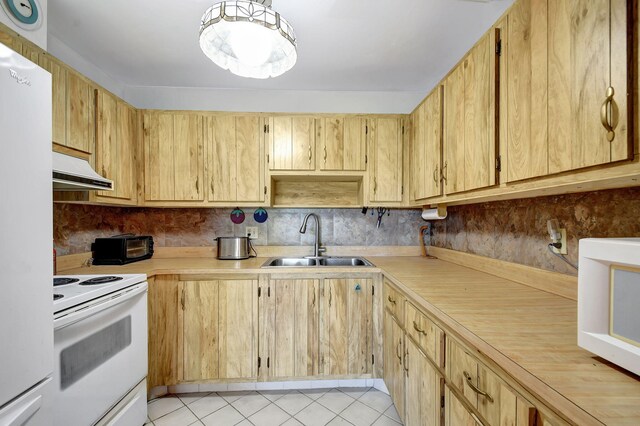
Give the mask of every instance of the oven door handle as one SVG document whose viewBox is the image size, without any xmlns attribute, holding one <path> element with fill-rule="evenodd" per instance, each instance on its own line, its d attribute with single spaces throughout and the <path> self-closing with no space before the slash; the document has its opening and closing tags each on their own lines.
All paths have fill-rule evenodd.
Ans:
<svg viewBox="0 0 640 426">
<path fill-rule="evenodd" d="M 85 319 L 97 313 L 123 303 L 140 294 L 147 292 L 148 286 L 146 282 L 132 287 L 122 292 L 118 292 L 105 300 L 76 311 L 70 313 L 54 320 L 54 330 L 58 330 Z"/>
</svg>

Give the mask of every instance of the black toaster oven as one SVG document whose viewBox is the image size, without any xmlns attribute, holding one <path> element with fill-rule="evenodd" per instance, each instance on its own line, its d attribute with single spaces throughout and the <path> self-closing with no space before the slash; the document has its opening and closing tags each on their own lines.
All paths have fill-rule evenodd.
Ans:
<svg viewBox="0 0 640 426">
<path fill-rule="evenodd" d="M 93 265 L 122 265 L 151 258 L 154 252 L 153 236 L 136 236 L 132 234 L 126 234 L 105 238 L 96 238 L 91 247 L 93 254 Z"/>
</svg>

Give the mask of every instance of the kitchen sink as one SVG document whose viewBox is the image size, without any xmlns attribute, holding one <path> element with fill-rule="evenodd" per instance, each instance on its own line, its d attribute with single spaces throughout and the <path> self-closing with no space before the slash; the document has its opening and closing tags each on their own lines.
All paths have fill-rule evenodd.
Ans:
<svg viewBox="0 0 640 426">
<path fill-rule="evenodd" d="M 270 259 L 262 265 L 263 268 L 282 267 L 353 267 L 372 267 L 374 265 L 365 259 L 360 257 L 329 257 L 309 258 L 286 258 L 274 258 Z"/>
</svg>

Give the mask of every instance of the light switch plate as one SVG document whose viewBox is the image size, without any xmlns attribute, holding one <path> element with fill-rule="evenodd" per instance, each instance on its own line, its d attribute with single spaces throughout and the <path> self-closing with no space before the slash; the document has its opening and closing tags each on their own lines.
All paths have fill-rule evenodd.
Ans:
<svg viewBox="0 0 640 426">
<path fill-rule="evenodd" d="M 562 228 L 559 230 L 561 234 L 561 240 L 562 248 L 558 249 L 552 246 L 553 252 L 560 254 L 567 255 L 568 253 L 567 246 L 566 229 Z"/>
<path fill-rule="evenodd" d="M 246 236 L 251 238 L 252 239 L 257 239 L 259 238 L 259 234 L 258 227 L 246 227 Z"/>
</svg>

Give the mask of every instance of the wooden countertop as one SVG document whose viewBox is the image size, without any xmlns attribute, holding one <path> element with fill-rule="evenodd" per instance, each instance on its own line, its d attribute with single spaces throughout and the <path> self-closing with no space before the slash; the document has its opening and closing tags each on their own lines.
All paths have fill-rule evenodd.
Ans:
<svg viewBox="0 0 640 426">
<path fill-rule="evenodd" d="M 64 274 L 145 273 L 150 276 L 156 275 L 249 273 L 262 274 L 295 272 L 309 273 L 381 272 L 402 289 L 418 304 L 465 340 L 485 354 L 550 407 L 562 412 L 579 424 L 640 425 L 640 378 L 610 364 L 577 346 L 577 305 L 575 301 L 502 278 L 442 260 L 419 257 L 368 257 L 376 268 L 292 268 L 260 269 L 267 258 L 256 258 L 240 261 L 224 261 L 208 258 L 181 258 L 153 259 L 122 266 L 96 266 L 66 270 Z"/>
</svg>

